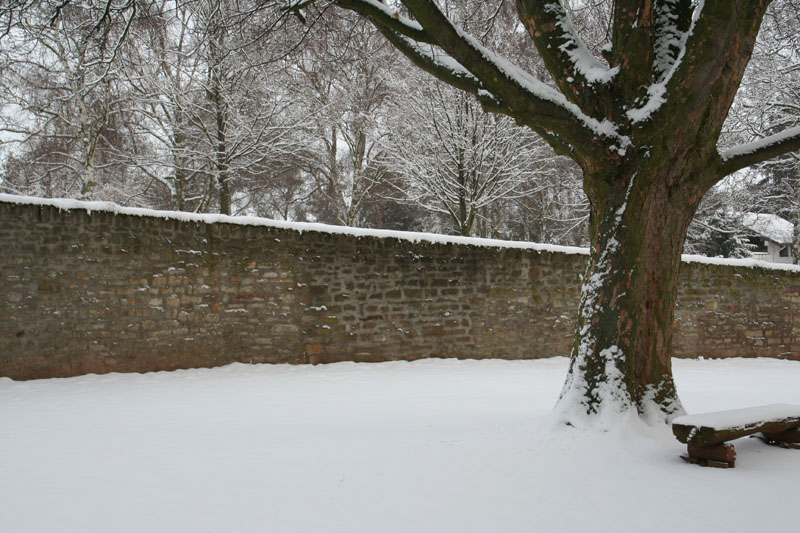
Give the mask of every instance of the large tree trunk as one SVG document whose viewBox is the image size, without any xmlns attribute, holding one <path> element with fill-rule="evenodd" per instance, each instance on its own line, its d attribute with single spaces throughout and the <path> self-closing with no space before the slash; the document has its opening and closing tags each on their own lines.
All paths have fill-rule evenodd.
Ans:
<svg viewBox="0 0 800 533">
<path fill-rule="evenodd" d="M 677 288 L 678 272 L 686 230 L 705 191 L 698 186 L 687 187 L 686 173 L 694 172 L 692 168 L 658 168 L 647 160 L 618 170 L 610 176 L 608 171 L 586 176 L 585 185 L 591 204 L 591 244 L 590 259 L 583 281 L 577 331 L 570 362 L 570 371 L 559 401 L 559 415 L 571 424 L 585 415 L 613 416 L 630 411 L 649 419 L 669 419 L 683 412 L 671 373 L 671 354 L 673 311 Z"/>
</svg>

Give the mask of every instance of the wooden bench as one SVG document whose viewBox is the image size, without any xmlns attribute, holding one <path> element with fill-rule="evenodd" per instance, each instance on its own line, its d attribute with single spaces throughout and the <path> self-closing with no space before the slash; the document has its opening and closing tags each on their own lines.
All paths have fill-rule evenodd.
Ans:
<svg viewBox="0 0 800 533">
<path fill-rule="evenodd" d="M 728 468 L 735 467 L 736 453 L 735 448 L 729 441 L 742 437 L 759 433 L 759 437 L 766 443 L 783 447 L 800 449 L 800 405 L 776 404 L 765 406 L 678 417 L 673 420 L 673 433 L 679 441 L 688 444 L 688 454 L 680 456 L 688 462 L 705 466 Z"/>
</svg>

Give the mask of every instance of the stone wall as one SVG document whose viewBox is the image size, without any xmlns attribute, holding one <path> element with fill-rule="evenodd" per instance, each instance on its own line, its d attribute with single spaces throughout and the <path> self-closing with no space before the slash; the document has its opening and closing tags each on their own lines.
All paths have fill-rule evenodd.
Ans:
<svg viewBox="0 0 800 533">
<path fill-rule="evenodd" d="M 232 362 L 283 363 L 365 362 L 432 357 L 489 358 L 531 358 L 569 355 L 585 256 L 554 251 L 471 244 L 415 242 L 406 238 L 353 235 L 248 224 L 187 220 L 101 210 L 18 203 L 6 197 L 0 200 L 0 376 L 24 379 L 110 372 L 146 371 L 213 366 Z M 800 272 L 684 262 L 676 323 L 676 355 L 686 357 L 766 356 L 798 358 L 800 327 L 793 314 L 800 297 Z"/>
</svg>

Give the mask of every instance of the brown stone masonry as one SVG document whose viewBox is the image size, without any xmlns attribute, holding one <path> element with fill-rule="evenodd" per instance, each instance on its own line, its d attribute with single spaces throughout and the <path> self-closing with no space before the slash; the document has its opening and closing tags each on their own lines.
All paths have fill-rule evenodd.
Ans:
<svg viewBox="0 0 800 533">
<path fill-rule="evenodd" d="M 213 366 L 231 363 L 307 363 L 402 360 L 437 357 L 521 359 L 569 355 L 585 256 L 524 249 L 457 244 L 437 244 L 394 238 L 365 237 L 255 225 L 200 222 L 0 201 L 0 375 L 20 379 L 69 376 L 90 373 L 146 371 Z M 676 316 L 676 353 L 683 357 L 767 356 L 800 359 L 800 327 L 793 313 L 800 300 L 800 272 L 685 263 Z"/>
</svg>

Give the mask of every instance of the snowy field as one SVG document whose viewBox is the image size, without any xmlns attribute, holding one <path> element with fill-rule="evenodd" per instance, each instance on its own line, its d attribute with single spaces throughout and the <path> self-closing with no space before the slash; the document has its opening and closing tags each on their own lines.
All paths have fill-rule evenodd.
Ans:
<svg viewBox="0 0 800 533">
<path fill-rule="evenodd" d="M 530 361 L 462 361 L 450 360 L 317 366 L 233 365 L 221 368 L 146 374 L 124 374 L 19 382 L 0 377 L 0 531 L 6 532 L 459 532 L 655 532 L 760 531 L 765 525 L 788 532 L 797 524 L 797 481 L 800 477 L 800 451 L 768 447 L 753 439 L 739 439 L 737 468 L 730 470 L 696 467 L 678 459 L 683 447 L 666 427 L 648 428 L 632 422 L 606 434 L 554 426 L 548 416 L 566 373 L 566 359 Z M 774 403 L 800 403 L 800 362 L 763 360 L 675 361 L 675 374 L 682 400 L 690 413 Z"/>
</svg>

